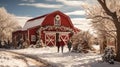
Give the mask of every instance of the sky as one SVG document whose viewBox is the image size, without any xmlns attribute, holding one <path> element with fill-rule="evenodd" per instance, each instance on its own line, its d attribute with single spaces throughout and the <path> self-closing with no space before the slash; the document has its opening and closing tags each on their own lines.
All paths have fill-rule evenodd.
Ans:
<svg viewBox="0 0 120 67">
<path fill-rule="evenodd" d="M 95 0 L 91 1 L 93 0 L 0 0 L 0 7 L 4 7 L 8 12 L 15 15 L 18 20 L 20 25 L 23 27 L 25 23 L 28 19 L 43 15 L 49 13 L 53 12 L 54 11 L 58 10 L 62 12 L 70 17 L 73 23 L 77 28 L 85 30 L 88 30 L 90 25 L 88 23 L 90 22 L 84 18 L 86 18 L 85 12 L 83 8 L 83 5 L 87 3 L 91 3 L 89 4 L 95 3 Z"/>
</svg>

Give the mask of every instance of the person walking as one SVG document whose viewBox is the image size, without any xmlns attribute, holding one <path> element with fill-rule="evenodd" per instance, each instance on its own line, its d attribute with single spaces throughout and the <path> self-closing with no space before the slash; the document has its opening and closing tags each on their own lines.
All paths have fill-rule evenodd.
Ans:
<svg viewBox="0 0 120 67">
<path fill-rule="evenodd" d="M 71 51 L 72 43 L 71 39 L 69 39 L 67 43 L 68 48 L 69 52 Z"/>
<path fill-rule="evenodd" d="M 61 38 L 60 41 L 60 45 L 62 54 L 63 53 L 65 44 L 63 40 Z"/>
<path fill-rule="evenodd" d="M 64 46 L 65 45 L 63 40 L 60 38 L 59 33 L 56 33 L 56 40 L 57 52 L 59 53 L 61 47 L 61 51 L 63 54 Z"/>
<path fill-rule="evenodd" d="M 56 33 L 56 40 L 57 52 L 59 52 L 60 45 L 59 40 L 59 33 Z"/>
<path fill-rule="evenodd" d="M 56 43 L 57 49 L 58 54 L 59 53 L 60 47 L 60 42 L 58 42 Z"/>
</svg>

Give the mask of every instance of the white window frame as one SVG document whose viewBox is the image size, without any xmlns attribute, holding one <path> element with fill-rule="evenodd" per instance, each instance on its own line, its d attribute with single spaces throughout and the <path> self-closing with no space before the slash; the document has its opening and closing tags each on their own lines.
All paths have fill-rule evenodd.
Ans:
<svg viewBox="0 0 120 67">
<path fill-rule="evenodd" d="M 60 15 L 56 15 L 54 19 L 54 25 L 56 26 L 60 26 L 61 24 L 61 19 Z"/>
</svg>

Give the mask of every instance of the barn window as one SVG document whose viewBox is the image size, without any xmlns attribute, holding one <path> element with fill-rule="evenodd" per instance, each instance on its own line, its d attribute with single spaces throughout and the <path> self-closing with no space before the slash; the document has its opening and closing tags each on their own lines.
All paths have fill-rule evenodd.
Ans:
<svg viewBox="0 0 120 67">
<path fill-rule="evenodd" d="M 56 26 L 60 26 L 61 22 L 61 20 L 60 15 L 56 15 L 54 19 L 54 25 Z"/>
<path fill-rule="evenodd" d="M 35 35 L 31 35 L 31 41 L 35 42 L 36 40 L 36 36 Z"/>
</svg>

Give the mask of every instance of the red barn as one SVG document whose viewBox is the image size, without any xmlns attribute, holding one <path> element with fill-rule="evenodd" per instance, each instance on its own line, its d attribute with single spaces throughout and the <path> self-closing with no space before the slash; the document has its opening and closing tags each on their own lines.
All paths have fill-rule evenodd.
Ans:
<svg viewBox="0 0 120 67">
<path fill-rule="evenodd" d="M 64 44 L 66 44 L 68 40 L 71 36 L 72 35 L 78 31 L 79 31 L 79 30 L 75 28 L 70 19 L 69 16 L 68 16 L 63 13 L 59 11 L 57 11 L 47 14 L 34 18 L 31 19 L 26 22 L 21 32 L 22 37 L 25 41 L 25 39 L 29 40 L 30 44 L 36 44 L 36 41 L 40 39 L 42 39 L 42 40 L 45 45 L 52 46 L 56 45 L 56 33 L 59 33 L 59 37 L 57 38 L 61 39 Z M 15 36 L 14 34 L 13 36 Z"/>
</svg>

